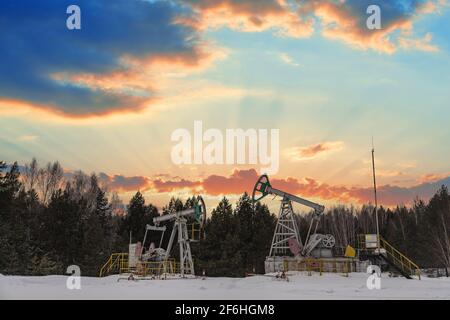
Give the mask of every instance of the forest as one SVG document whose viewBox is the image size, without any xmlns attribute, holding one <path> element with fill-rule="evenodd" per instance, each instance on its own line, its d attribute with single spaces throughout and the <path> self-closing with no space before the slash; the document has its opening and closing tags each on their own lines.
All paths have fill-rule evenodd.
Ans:
<svg viewBox="0 0 450 320">
<path fill-rule="evenodd" d="M 58 161 L 42 167 L 34 159 L 20 170 L 17 163 L 10 165 L 0 161 L 0 274 L 33 275 L 64 274 L 68 266 L 74 264 L 80 267 L 83 276 L 97 276 L 101 266 L 113 252 L 127 252 L 131 234 L 133 242 L 142 241 L 146 224 L 151 224 L 152 218 L 158 215 L 169 213 L 192 206 L 194 198 L 184 201 L 173 197 L 168 204 L 161 209 L 145 201 L 141 192 L 137 191 L 128 204 L 124 205 L 117 195 L 101 184 L 96 174 L 88 175 L 80 171 L 73 173 L 68 179 Z M 207 218 L 203 239 L 192 245 L 192 249 L 197 273 L 205 271 L 208 276 L 221 276 L 240 277 L 248 273 L 264 273 L 264 260 L 269 251 L 278 212 L 271 212 L 266 205 L 258 203 L 253 207 L 251 197 L 245 192 L 234 206 L 225 196 Z M 381 235 L 388 241 L 423 268 L 437 267 L 450 269 L 450 196 L 446 187 L 442 186 L 428 202 L 416 198 L 412 207 L 378 208 Z M 327 208 L 321 219 L 318 232 L 335 235 L 337 249 L 356 244 L 358 234 L 374 233 L 374 207 L 368 204 L 360 207 L 350 206 L 338 206 Z M 308 212 L 296 215 L 301 237 L 305 238 L 311 216 Z"/>
</svg>

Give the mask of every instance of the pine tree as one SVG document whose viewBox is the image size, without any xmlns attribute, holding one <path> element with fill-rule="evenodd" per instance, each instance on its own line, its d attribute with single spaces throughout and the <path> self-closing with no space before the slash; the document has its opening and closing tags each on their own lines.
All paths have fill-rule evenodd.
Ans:
<svg viewBox="0 0 450 320">
<path fill-rule="evenodd" d="M 0 219 L 1 223 L 0 230 L 0 256 L 2 261 L 0 263 L 0 272 L 12 274 L 24 274 L 26 263 L 27 263 L 29 250 L 27 250 L 30 243 L 26 241 L 26 234 L 25 217 L 26 203 L 22 192 L 20 192 L 21 186 L 19 179 L 19 171 L 16 161 L 4 175 L 2 171 L 6 169 L 6 164 L 0 161 Z"/>
<path fill-rule="evenodd" d="M 145 204 L 145 200 L 142 194 L 138 191 L 133 197 L 130 201 L 128 206 L 127 213 L 123 220 L 122 229 L 123 235 L 127 241 L 131 235 L 132 242 L 137 241 L 143 239 L 143 231 L 145 227 L 144 220 L 146 209 Z"/>
<path fill-rule="evenodd" d="M 96 275 L 100 265 L 107 258 L 105 257 L 109 254 L 104 251 L 104 245 L 103 230 L 99 216 L 95 214 L 91 214 L 86 221 L 86 225 L 83 231 L 83 261 L 82 268 L 83 274 L 88 275 Z"/>
<path fill-rule="evenodd" d="M 261 202 L 256 202 L 254 210 L 255 210 L 254 217 L 254 233 L 252 243 L 253 243 L 253 247 L 252 264 L 254 268 L 256 273 L 262 274 L 265 273 L 264 261 L 269 252 L 276 223 L 276 217 L 271 213 L 266 205 L 261 205 Z"/>
<path fill-rule="evenodd" d="M 45 252 L 51 254 L 52 259 L 59 261 L 66 267 L 73 264 L 80 265 L 83 259 L 82 251 L 83 235 L 82 213 L 84 208 L 86 208 L 86 204 L 84 200 L 74 200 L 71 196 L 71 189 L 67 188 L 65 191 L 59 190 L 53 194 L 47 207 L 42 216 L 42 224 L 41 239 L 43 248 Z"/>
<path fill-rule="evenodd" d="M 450 268 L 450 196 L 447 187 L 442 186 L 430 200 L 428 205 L 424 223 L 427 226 L 427 230 L 429 234 L 428 243 L 430 250 L 431 257 L 434 258 L 434 264 L 443 267 Z"/>
<path fill-rule="evenodd" d="M 2 210 L 0 213 L 2 218 L 10 219 L 11 217 L 7 215 L 12 213 L 7 210 L 13 205 L 13 201 L 17 194 L 20 189 L 21 185 L 19 179 L 19 171 L 17 161 L 12 165 L 9 171 L 2 175 L 2 171 L 6 169 L 6 165 L 4 162 L 0 162 L 0 207 Z"/>
<path fill-rule="evenodd" d="M 255 245 L 254 241 L 255 233 L 255 224 L 254 212 L 251 198 L 249 197 L 247 193 L 244 193 L 238 201 L 236 205 L 235 213 L 236 225 L 237 229 L 236 230 L 238 236 L 238 240 L 240 244 L 239 251 L 243 261 L 242 260 L 243 265 L 242 268 L 247 272 L 252 272 L 256 268 L 255 263 Z"/>
<path fill-rule="evenodd" d="M 185 207 L 180 199 L 172 197 L 167 205 L 162 208 L 162 215 L 172 214 L 173 213 L 178 212 L 184 209 L 185 209 Z M 167 248 L 169 241 L 170 236 L 173 230 L 174 225 L 174 221 L 166 221 L 161 224 L 161 226 L 165 226 L 166 227 L 165 236 L 162 243 L 162 247 Z M 177 250 L 172 250 L 171 254 L 173 258 L 177 259 L 179 255 L 179 251 Z M 176 244 L 175 242 L 174 245 Z"/>
<path fill-rule="evenodd" d="M 124 251 L 129 241 L 130 231 L 132 238 L 132 242 L 143 241 L 144 236 L 147 223 L 148 224 L 153 224 L 153 218 L 159 215 L 156 207 L 151 204 L 147 206 L 145 204 L 145 200 L 143 196 L 140 192 L 137 192 L 131 200 L 128 206 L 127 213 L 122 219 L 120 230 L 122 237 L 122 247 Z M 150 238 L 149 241 L 150 241 L 154 238 Z"/>
<path fill-rule="evenodd" d="M 112 246 L 112 227 L 113 229 L 111 206 L 109 203 L 105 193 L 97 184 L 97 179 L 93 177 L 91 182 L 92 186 L 91 185 L 92 192 L 96 195 L 92 211 L 87 224 L 90 229 L 88 229 L 91 233 L 88 237 L 98 239 L 95 244 L 96 248 L 97 264 L 102 261 L 103 261 L 111 254 Z M 97 234 L 92 234 L 95 229 Z"/>
<path fill-rule="evenodd" d="M 30 275 L 41 276 L 59 274 L 63 274 L 64 270 L 63 266 L 60 262 L 56 261 L 52 258 L 50 254 L 44 254 L 38 255 L 33 256 L 30 266 Z"/>
<path fill-rule="evenodd" d="M 212 212 L 210 217 L 205 224 L 205 239 L 200 241 L 197 265 L 197 269 L 205 270 L 209 276 L 231 276 L 235 275 L 235 271 L 232 266 L 239 264 L 240 260 L 236 253 L 238 239 L 235 233 L 235 223 L 231 205 L 227 199 L 223 198 Z"/>
</svg>

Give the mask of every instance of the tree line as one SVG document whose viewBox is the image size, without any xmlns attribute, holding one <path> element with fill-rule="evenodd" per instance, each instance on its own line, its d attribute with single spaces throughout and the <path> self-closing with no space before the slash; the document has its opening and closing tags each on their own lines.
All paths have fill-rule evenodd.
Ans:
<svg viewBox="0 0 450 320">
<path fill-rule="evenodd" d="M 64 274 L 68 265 L 79 265 L 83 275 L 96 276 L 101 266 L 113 252 L 127 252 L 129 242 L 143 241 L 146 224 L 151 224 L 154 217 L 192 207 L 194 198 L 183 201 L 174 197 L 160 210 L 155 206 L 146 202 L 139 190 L 125 207 L 115 192 L 109 192 L 95 174 L 87 175 L 79 170 L 67 178 L 58 162 L 50 163 L 42 168 L 34 159 L 20 170 L 16 162 L 11 167 L 0 161 L 0 274 L 37 275 Z M 264 273 L 264 259 L 269 251 L 276 222 L 276 215 L 265 205 L 258 202 L 254 207 L 250 196 L 244 193 L 233 206 L 225 196 L 212 211 L 205 224 L 204 233 L 199 242 L 191 244 L 197 274 L 205 271 L 208 276 L 242 276 L 246 273 Z M 450 267 L 450 197 L 446 187 L 442 186 L 428 202 L 416 199 L 412 207 L 399 206 L 393 209 L 380 207 L 378 211 L 380 231 L 384 238 L 422 267 Z M 373 233 L 375 229 L 373 206 L 367 205 L 360 208 L 349 206 L 336 206 L 329 209 L 322 216 L 317 232 L 334 234 L 336 241 L 336 249 L 343 249 L 348 245 L 357 246 L 358 234 Z M 312 213 L 296 214 L 301 238 L 305 239 Z M 159 245 L 160 234 L 150 234 L 149 241 Z M 170 222 L 162 245 L 166 247 L 171 228 Z M 177 256 L 177 250 L 173 250 L 173 255 Z"/>
</svg>

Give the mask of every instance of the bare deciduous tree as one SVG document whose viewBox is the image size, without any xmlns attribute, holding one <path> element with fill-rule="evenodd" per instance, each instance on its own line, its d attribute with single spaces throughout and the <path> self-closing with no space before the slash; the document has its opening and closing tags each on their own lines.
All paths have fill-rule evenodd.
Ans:
<svg viewBox="0 0 450 320">
<path fill-rule="evenodd" d="M 28 191 L 35 189 L 35 187 L 37 183 L 39 172 L 39 167 L 36 158 L 33 158 L 31 162 L 26 164 L 25 163 L 25 168 L 23 177 L 25 190 Z"/>
<path fill-rule="evenodd" d="M 63 181 L 64 172 L 61 166 L 57 160 L 56 162 L 47 164 L 46 168 L 42 168 L 38 170 L 37 179 L 37 183 L 40 196 L 43 203 L 48 203 L 51 196 L 56 190 L 62 187 Z"/>
</svg>

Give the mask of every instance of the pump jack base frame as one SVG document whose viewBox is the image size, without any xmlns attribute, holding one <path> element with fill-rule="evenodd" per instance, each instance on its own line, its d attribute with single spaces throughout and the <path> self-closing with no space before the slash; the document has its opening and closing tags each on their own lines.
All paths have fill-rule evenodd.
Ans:
<svg viewBox="0 0 450 320">
<path fill-rule="evenodd" d="M 200 277 L 193 275 L 189 274 L 185 274 L 184 276 L 180 274 L 165 274 L 158 276 L 153 275 L 141 276 L 131 273 L 122 273 L 124 274 L 120 274 L 118 280 L 117 278 L 118 283 L 121 280 L 133 281 L 150 280 L 167 280 L 192 279 L 196 279 Z"/>
</svg>

